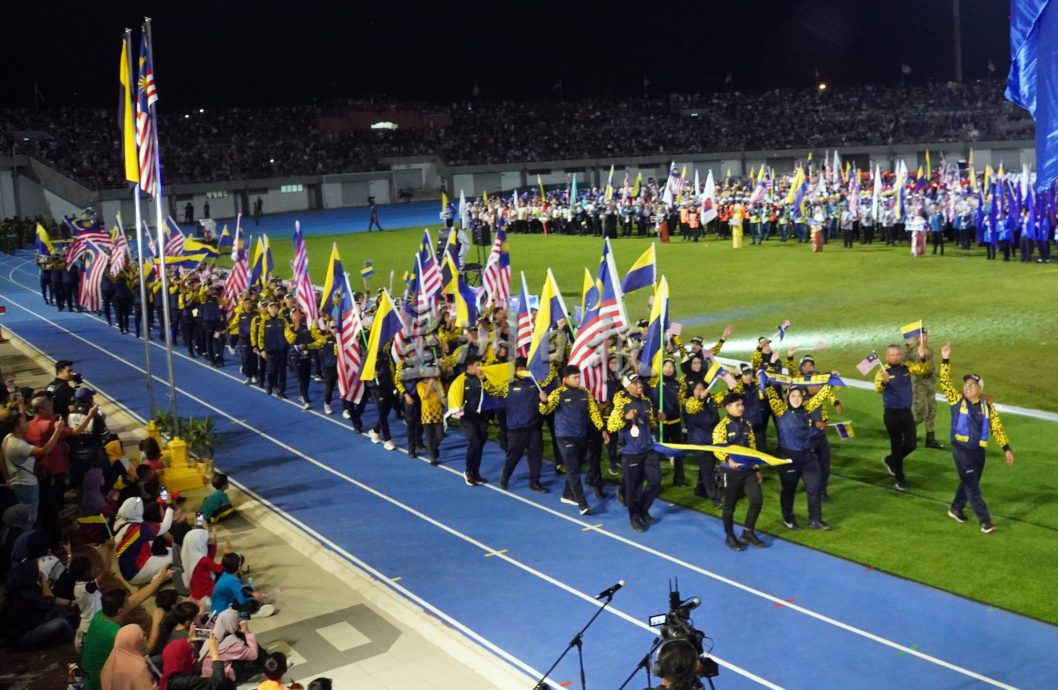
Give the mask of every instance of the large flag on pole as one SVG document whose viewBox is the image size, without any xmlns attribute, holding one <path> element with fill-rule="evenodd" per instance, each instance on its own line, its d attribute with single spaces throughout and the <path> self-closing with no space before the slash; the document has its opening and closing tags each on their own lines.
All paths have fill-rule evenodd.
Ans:
<svg viewBox="0 0 1058 690">
<path fill-rule="evenodd" d="M 718 213 L 717 209 L 716 188 L 711 168 L 707 175 L 702 197 L 701 220 L 702 224 L 707 224 L 716 218 Z"/>
<path fill-rule="evenodd" d="M 165 230 L 166 240 L 164 248 L 164 255 L 167 257 L 176 257 L 183 256 L 186 238 L 176 221 L 171 217 L 167 217 Z"/>
<path fill-rule="evenodd" d="M 119 80 L 121 87 L 119 124 L 122 134 L 123 163 L 125 178 L 128 182 L 138 183 L 140 179 L 136 145 L 136 130 L 131 95 L 132 91 L 131 62 L 129 39 L 129 34 L 127 31 L 122 41 L 121 60 L 119 71 Z"/>
<path fill-rule="evenodd" d="M 296 220 L 293 238 L 294 255 L 293 268 L 293 279 L 295 286 L 297 304 L 311 322 L 315 322 L 318 316 L 315 293 L 309 276 L 307 250 L 303 234 L 300 228 L 300 223 Z"/>
<path fill-rule="evenodd" d="M 528 353 L 528 369 L 537 381 L 543 380 L 547 376 L 550 365 L 549 357 L 550 347 L 550 332 L 560 319 L 566 318 L 567 312 L 560 291 L 549 268 L 546 279 L 540 295 L 540 302 L 536 313 L 532 338 Z"/>
<path fill-rule="evenodd" d="M 138 153 L 140 187 L 145 194 L 157 196 L 159 186 L 157 178 L 157 162 L 158 148 L 152 121 L 151 107 L 158 101 L 154 80 L 153 70 L 147 45 L 146 32 L 141 39 L 136 109 L 136 146 Z"/>
<path fill-rule="evenodd" d="M 1045 190 L 1058 178 L 1058 3 L 1048 0 L 1012 0 L 1010 23 L 1011 64 L 1005 96 L 1012 102 L 1028 111 L 1036 122 L 1036 150 L 1037 172 L 1036 189 Z"/>
<path fill-rule="evenodd" d="M 526 284 L 524 271 L 521 275 L 521 291 L 519 297 L 519 302 L 517 318 L 516 345 L 517 356 L 527 357 L 532 340 L 534 324 L 529 303 L 529 293 Z"/>
<path fill-rule="evenodd" d="M 497 230 L 494 242 L 482 276 L 483 284 L 488 298 L 493 304 L 506 306 L 509 301 L 511 288 L 511 272 L 506 231 L 502 227 Z"/>
<path fill-rule="evenodd" d="M 111 254 L 110 271 L 110 275 L 116 276 L 123 271 L 128 262 L 130 254 L 130 250 L 127 238 L 124 232 L 120 214 L 117 214 L 117 225 L 112 229 L 112 233 L 113 248 Z"/>
<path fill-rule="evenodd" d="M 647 287 L 653 287 L 656 280 L 656 257 L 654 244 L 652 242 L 629 270 L 621 282 L 621 291 L 625 294 Z"/>
<path fill-rule="evenodd" d="M 79 304 L 90 312 L 98 312 L 102 309 L 101 282 L 107 266 L 107 254 L 103 247 L 89 241 L 85 249 L 86 263 L 85 272 L 79 287 Z"/>
<path fill-rule="evenodd" d="M 38 255 L 49 257 L 54 256 L 56 252 L 54 246 L 46 229 L 40 223 L 36 223 L 35 238 L 34 244 Z"/>
<path fill-rule="evenodd" d="M 362 380 L 372 380 L 376 378 L 377 374 L 378 357 L 380 348 L 395 337 L 404 328 L 399 312 L 394 305 L 387 290 L 383 289 L 379 297 L 378 306 L 374 315 L 361 376 Z"/>
<path fill-rule="evenodd" d="M 348 276 L 342 270 L 340 259 L 335 258 L 337 275 L 333 278 L 336 285 L 334 292 L 338 308 L 336 339 L 339 396 L 344 402 L 358 403 L 362 395 L 365 386 L 360 377 L 362 358 L 360 344 L 360 333 L 362 329 L 362 322 L 359 310 L 352 297 L 353 293 L 348 282 Z M 331 256 L 337 256 L 336 250 Z"/>
<path fill-rule="evenodd" d="M 628 319 L 624 308 L 622 291 L 617 279 L 617 271 L 608 238 L 605 242 L 597 275 L 594 285 L 594 295 L 589 294 L 585 301 L 585 313 L 572 346 L 569 361 L 572 366 L 584 367 L 592 364 L 600 344 L 613 333 L 624 331 L 628 329 Z"/>
<path fill-rule="evenodd" d="M 319 305 L 319 312 L 326 314 L 332 313 L 337 295 L 343 287 L 343 270 L 336 242 L 334 241 L 327 265 L 327 270 Z"/>
<path fill-rule="evenodd" d="M 274 265 L 270 249 L 270 245 L 267 235 L 262 235 L 258 240 L 255 249 L 254 257 L 251 266 L 251 270 L 250 285 L 259 284 L 264 286 L 270 281 L 272 272 Z"/>
<path fill-rule="evenodd" d="M 440 271 L 442 290 L 445 294 L 455 294 L 457 287 L 456 279 L 460 272 L 459 251 L 459 243 L 456 227 L 450 228 L 448 240 L 445 245 L 443 255 L 440 260 Z"/>
<path fill-rule="evenodd" d="M 420 291 L 429 299 L 436 297 L 440 294 L 442 287 L 442 275 L 434 251 L 428 228 L 424 233 L 419 252 L 419 262 L 420 266 L 419 281 Z"/>
<path fill-rule="evenodd" d="M 665 351 L 664 347 L 665 335 L 669 325 L 668 313 L 669 291 L 666 278 L 662 276 L 656 288 L 647 330 L 639 360 L 641 364 L 651 368 L 651 378 L 661 377 L 662 365 Z"/>
<path fill-rule="evenodd" d="M 223 296 L 225 303 L 225 310 L 230 316 L 237 300 L 248 288 L 248 271 L 246 249 L 236 244 L 234 261 L 233 266 L 226 279 Z M 238 229 L 236 235 L 238 238 Z"/>
</svg>

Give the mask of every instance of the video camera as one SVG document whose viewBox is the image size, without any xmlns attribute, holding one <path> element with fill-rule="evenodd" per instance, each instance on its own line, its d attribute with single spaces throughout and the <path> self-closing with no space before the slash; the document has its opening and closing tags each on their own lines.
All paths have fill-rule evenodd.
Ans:
<svg viewBox="0 0 1058 690">
<path fill-rule="evenodd" d="M 690 613 L 701 604 L 701 598 L 695 597 L 683 600 L 678 589 L 678 582 L 669 582 L 669 612 L 648 617 L 648 624 L 658 628 L 663 642 L 674 640 L 685 640 L 693 646 L 698 655 L 698 677 L 710 679 L 719 675 L 719 666 L 708 654 L 712 649 L 712 640 L 695 627 Z M 703 648 L 703 640 L 710 640 L 709 650 Z M 700 688 L 705 687 L 699 682 L 695 687 Z M 713 687 L 712 680 L 708 684 Z"/>
</svg>

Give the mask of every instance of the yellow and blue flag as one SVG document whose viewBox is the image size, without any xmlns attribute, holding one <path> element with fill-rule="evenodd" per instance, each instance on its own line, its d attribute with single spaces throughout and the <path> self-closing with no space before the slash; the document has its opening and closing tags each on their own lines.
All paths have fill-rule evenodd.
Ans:
<svg viewBox="0 0 1058 690">
<path fill-rule="evenodd" d="M 361 373 L 361 379 L 367 381 L 375 379 L 377 375 L 378 357 L 383 346 L 388 343 L 404 328 L 398 311 L 395 307 L 387 291 L 383 289 L 378 301 L 378 305 L 373 320 L 368 341 L 368 349 Z"/>
<path fill-rule="evenodd" d="M 621 285 L 622 294 L 627 294 L 636 290 L 647 287 L 653 287 L 657 278 L 655 246 L 652 242 L 648 248 L 635 262 L 623 278 Z"/>
<path fill-rule="evenodd" d="M 251 267 L 251 276 L 249 282 L 250 286 L 259 282 L 263 286 L 269 282 L 274 265 L 270 249 L 270 245 L 267 235 L 262 235 L 257 242 Z"/>
<path fill-rule="evenodd" d="M 136 146 L 136 137 L 131 92 L 132 85 L 131 72 L 131 60 L 129 46 L 129 33 L 123 39 L 120 59 L 119 80 L 121 87 L 120 105 L 121 109 L 120 124 L 122 136 L 123 161 L 126 181 L 135 183 L 139 183 L 139 165 Z"/>
<path fill-rule="evenodd" d="M 841 422 L 829 423 L 828 425 L 833 428 L 841 440 L 847 440 L 855 436 L 852 421 L 845 421 Z"/>
<path fill-rule="evenodd" d="M 35 238 L 35 246 L 38 255 L 51 257 L 56 254 L 54 246 L 46 229 L 39 223 L 36 225 Z"/>
<path fill-rule="evenodd" d="M 665 334 L 669 325 L 668 309 L 669 305 L 669 290 L 666 278 L 662 276 L 656 288 L 650 316 L 639 360 L 641 364 L 649 367 L 652 371 L 650 378 L 661 377 L 664 350 Z"/>
<path fill-rule="evenodd" d="M 455 295 L 456 320 L 458 326 L 465 328 L 474 327 L 477 322 L 479 314 L 477 304 L 477 296 L 474 290 L 466 281 L 463 275 L 459 274 L 457 278 L 457 291 Z"/>
<path fill-rule="evenodd" d="M 744 465 L 757 466 L 778 466 L 791 464 L 791 460 L 777 457 L 748 447 L 733 445 L 675 444 L 671 443 L 654 443 L 653 450 L 668 458 L 680 457 L 691 452 L 724 452 L 736 457 L 737 462 Z"/>
<path fill-rule="evenodd" d="M 827 373 L 800 376 L 796 376 L 774 373 L 767 373 L 767 383 L 782 386 L 818 386 L 829 385 L 833 387 L 843 387 L 846 385 L 840 377 Z"/>
<path fill-rule="evenodd" d="M 363 267 L 360 271 L 361 278 L 365 281 L 369 280 L 374 274 L 374 268 L 373 261 L 369 260 L 364 260 Z"/>
<path fill-rule="evenodd" d="M 441 289 L 443 294 L 455 294 L 458 288 L 457 277 L 460 271 L 459 256 L 459 245 L 456 227 L 452 227 L 444 247 L 443 255 L 440 260 Z"/>
<path fill-rule="evenodd" d="M 331 313 L 334 303 L 333 301 L 336 295 L 344 285 L 343 279 L 344 271 L 338 251 L 336 242 L 332 244 L 332 250 L 327 265 L 327 272 L 323 287 L 319 309 L 320 313 Z"/>
<path fill-rule="evenodd" d="M 900 330 L 904 340 L 909 340 L 921 336 L 923 329 L 923 322 L 920 320 L 902 326 Z"/>
<path fill-rule="evenodd" d="M 541 292 L 538 307 L 535 318 L 532 339 L 529 347 L 527 368 L 535 379 L 539 381 L 546 378 L 550 365 L 549 359 L 550 343 L 549 331 L 562 319 L 567 317 L 567 313 L 560 292 L 550 269 L 548 269 L 546 280 Z"/>
</svg>

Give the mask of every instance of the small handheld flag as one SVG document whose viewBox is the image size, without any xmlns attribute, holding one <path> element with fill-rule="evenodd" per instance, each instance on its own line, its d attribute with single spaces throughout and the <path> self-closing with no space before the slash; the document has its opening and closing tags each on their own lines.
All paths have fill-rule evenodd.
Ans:
<svg viewBox="0 0 1058 690">
<path fill-rule="evenodd" d="M 900 330 L 904 340 L 910 340 L 921 335 L 923 330 L 923 322 L 920 320 L 902 326 Z"/>
<path fill-rule="evenodd" d="M 836 422 L 828 424 L 828 426 L 833 428 L 841 440 L 847 440 L 855 436 L 852 421 L 844 421 L 842 422 Z"/>
<path fill-rule="evenodd" d="M 365 260 L 362 268 L 360 272 L 361 277 L 365 282 L 371 278 L 374 274 L 374 270 L 373 261 L 369 260 Z"/>
<path fill-rule="evenodd" d="M 55 248 L 51 241 L 50 236 L 46 229 L 39 223 L 37 223 L 35 233 L 35 246 L 38 255 L 50 257 L 55 255 Z"/>
<path fill-rule="evenodd" d="M 777 336 L 780 343 L 782 342 L 788 329 L 790 328 L 791 324 L 790 320 L 785 320 L 777 326 Z"/>
<path fill-rule="evenodd" d="M 860 373 L 860 374 L 865 376 L 876 366 L 880 365 L 880 359 L 876 353 L 873 352 L 857 364 L 857 369 Z"/>
</svg>

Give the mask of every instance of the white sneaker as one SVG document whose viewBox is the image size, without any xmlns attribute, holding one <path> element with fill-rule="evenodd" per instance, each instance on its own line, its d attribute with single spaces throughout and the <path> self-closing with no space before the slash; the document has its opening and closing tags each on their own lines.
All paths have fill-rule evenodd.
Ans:
<svg viewBox="0 0 1058 690">
<path fill-rule="evenodd" d="M 351 415 L 349 410 L 347 409 L 343 409 L 342 413 L 342 417 L 346 419 L 351 419 Z"/>
<path fill-rule="evenodd" d="M 301 409 L 304 411 L 308 411 L 312 408 L 311 407 L 310 403 L 306 401 L 307 402 L 303 402 Z"/>
<path fill-rule="evenodd" d="M 396 449 L 396 447 L 395 443 L 391 440 L 387 440 L 383 445 L 383 446 L 386 450 L 391 451 Z"/>
<path fill-rule="evenodd" d="M 378 433 L 372 429 L 368 431 L 368 436 L 372 443 L 376 444 L 380 443 L 381 439 Z"/>
<path fill-rule="evenodd" d="M 252 382 L 253 384 L 253 379 L 248 377 L 243 381 L 244 385 L 250 385 Z"/>
<path fill-rule="evenodd" d="M 325 414 L 330 415 L 333 413 L 333 409 L 329 403 L 325 403 L 324 406 L 324 410 Z"/>
<path fill-rule="evenodd" d="M 257 618 L 271 617 L 276 611 L 274 605 L 270 604 L 263 604 L 260 608 L 256 613 L 252 614 L 252 617 Z"/>
</svg>

